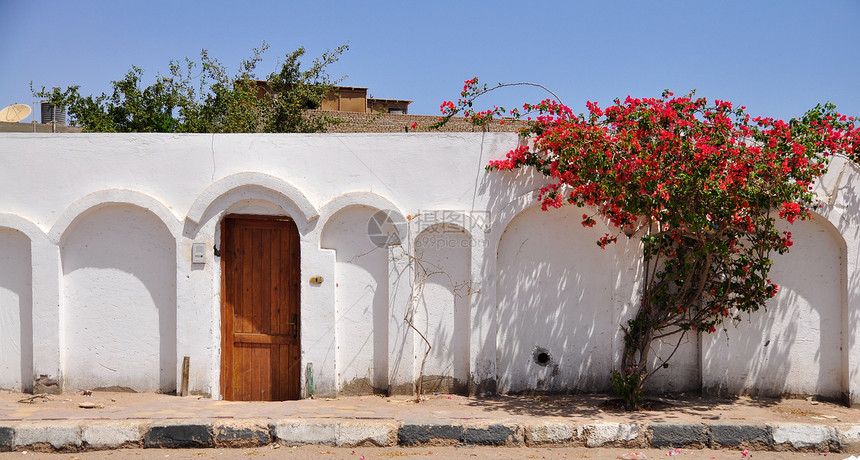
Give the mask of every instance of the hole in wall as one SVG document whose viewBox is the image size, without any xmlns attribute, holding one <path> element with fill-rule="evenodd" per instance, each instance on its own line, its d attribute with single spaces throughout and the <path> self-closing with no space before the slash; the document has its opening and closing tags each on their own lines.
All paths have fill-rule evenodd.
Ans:
<svg viewBox="0 0 860 460">
<path fill-rule="evenodd" d="M 548 365 L 551 361 L 551 357 L 548 350 L 541 347 L 535 347 L 533 354 L 533 361 L 537 364 L 544 367 Z"/>
</svg>

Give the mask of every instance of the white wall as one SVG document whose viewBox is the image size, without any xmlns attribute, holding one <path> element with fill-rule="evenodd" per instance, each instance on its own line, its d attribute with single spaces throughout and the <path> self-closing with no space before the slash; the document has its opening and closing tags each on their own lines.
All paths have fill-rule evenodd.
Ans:
<svg viewBox="0 0 860 460">
<path fill-rule="evenodd" d="M 174 391 L 176 387 L 176 256 L 174 239 L 160 221 L 146 211 L 129 205 L 113 204 L 93 209 L 80 216 L 61 241 L 61 255 L 63 263 L 63 293 L 62 297 L 65 388 L 71 391 L 108 387 L 125 387 L 140 391 Z"/>
<path fill-rule="evenodd" d="M 688 332 L 681 336 L 680 334 L 656 340 L 652 345 L 650 365 L 652 369 L 658 369 L 646 383 L 646 391 L 665 392 L 681 392 L 696 391 L 701 388 L 701 371 L 700 366 L 702 361 L 700 353 L 701 347 L 701 334 Z M 669 367 L 663 367 L 665 363 Z"/>
<path fill-rule="evenodd" d="M 425 389 L 429 392 L 465 392 L 469 377 L 469 353 L 471 286 L 471 237 L 463 228 L 450 224 L 433 225 L 419 233 L 415 239 L 414 268 L 416 292 L 414 323 L 420 332 L 428 338 L 430 347 L 423 373 Z M 415 353 L 419 362 L 427 352 L 427 343 L 417 335 L 415 339 Z M 415 368 L 420 372 L 420 362 Z"/>
<path fill-rule="evenodd" d="M 16 230 L 0 228 L 0 304 L 0 389 L 19 391 L 31 391 L 33 384 L 33 374 L 32 269 L 30 242 L 26 235 Z"/>
<path fill-rule="evenodd" d="M 619 323 L 614 319 L 612 249 L 602 250 L 594 243 L 608 230 L 602 225 L 585 229 L 581 224 L 582 209 L 567 207 L 545 213 L 535 204 L 517 216 L 506 228 L 499 244 L 497 265 L 498 281 L 499 328 L 496 347 L 500 390 L 504 392 L 519 392 L 531 389 L 547 391 L 602 391 L 608 389 L 610 375 L 613 368 L 613 338 Z"/>
<path fill-rule="evenodd" d="M 342 394 L 383 393 L 388 391 L 388 305 L 389 299 L 388 250 L 374 244 L 367 232 L 368 223 L 379 210 L 369 206 L 350 206 L 340 211 L 328 220 L 321 239 L 322 247 L 334 250 L 336 254 L 335 279 L 335 322 L 337 339 L 337 361 L 339 389 Z"/>
<path fill-rule="evenodd" d="M 842 286 L 845 274 L 845 248 L 838 233 L 819 215 L 812 221 L 797 221 L 792 225 L 780 221 L 780 231 L 791 231 L 794 245 L 788 254 L 775 256 L 770 278 L 780 287 L 777 297 L 768 302 L 767 312 L 742 316 L 736 328 L 728 325 L 725 332 L 708 338 L 704 350 L 705 357 L 704 386 L 719 391 L 770 395 L 793 394 L 811 394 L 834 398 L 842 397 L 842 323 L 841 314 L 845 306 Z"/>
<path fill-rule="evenodd" d="M 416 321 L 434 344 L 424 373 L 453 388 L 467 386 L 470 391 L 604 391 L 620 362 L 621 324 L 635 312 L 640 249 L 635 238 L 602 251 L 593 243 L 608 230 L 602 223 L 591 229 L 579 225 L 583 210 L 569 207 L 541 212 L 532 193 L 545 182 L 528 171 L 487 173 L 483 167 L 522 141 L 508 133 L 285 135 L 198 135 L 0 134 L 0 226 L 0 358 L 0 388 L 25 389 L 58 383 L 67 390 L 117 385 L 150 392 L 176 389 L 182 357 L 191 357 L 190 390 L 220 397 L 220 260 L 215 254 L 223 216 L 232 213 L 287 215 L 295 219 L 301 238 L 301 385 L 306 385 L 306 366 L 313 364 L 316 394 L 411 390 L 424 349 L 422 340 L 402 320 L 412 305 L 418 306 Z M 648 387 L 656 391 L 690 391 L 701 387 L 734 393 L 846 395 L 860 404 L 860 266 L 860 172 L 838 159 L 816 189 L 824 203 L 819 220 L 791 225 L 796 243 L 789 256 L 777 258 L 772 278 L 784 288 L 765 313 L 756 314 L 726 335 L 691 337 Z M 379 249 L 367 236 L 367 221 L 380 209 L 399 217 L 401 244 Z M 416 268 L 415 257 L 442 269 L 425 280 Z M 207 247 L 204 264 L 190 263 L 193 243 Z M 668 345 L 658 349 L 654 363 L 671 351 Z M 469 285 L 468 296 L 451 287 Z M 322 285 L 309 282 L 312 276 L 322 276 Z M 547 363 L 534 362 L 545 351 Z"/>
</svg>

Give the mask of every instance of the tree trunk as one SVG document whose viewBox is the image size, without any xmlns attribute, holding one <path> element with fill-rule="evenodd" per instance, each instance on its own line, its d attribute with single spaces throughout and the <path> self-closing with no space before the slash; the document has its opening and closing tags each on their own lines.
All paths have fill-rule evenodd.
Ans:
<svg viewBox="0 0 860 460">
<path fill-rule="evenodd" d="M 617 394 L 623 398 L 626 410 L 639 410 L 641 403 L 641 399 L 644 392 L 644 385 L 651 374 L 648 369 L 648 359 L 654 335 L 654 330 L 648 326 L 649 318 L 647 303 L 644 301 L 635 319 L 628 323 L 629 328 L 625 328 L 625 341 L 622 373 L 616 372 L 613 381 L 613 388 Z"/>
</svg>

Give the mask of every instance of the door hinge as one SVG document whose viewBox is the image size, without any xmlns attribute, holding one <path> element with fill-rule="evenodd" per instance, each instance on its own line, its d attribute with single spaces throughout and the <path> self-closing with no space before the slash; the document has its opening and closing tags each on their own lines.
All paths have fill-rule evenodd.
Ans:
<svg viewBox="0 0 860 460">
<path fill-rule="evenodd" d="M 218 245 L 213 245 L 214 255 L 215 257 L 219 257 L 221 256 L 221 252 L 217 246 Z"/>
</svg>

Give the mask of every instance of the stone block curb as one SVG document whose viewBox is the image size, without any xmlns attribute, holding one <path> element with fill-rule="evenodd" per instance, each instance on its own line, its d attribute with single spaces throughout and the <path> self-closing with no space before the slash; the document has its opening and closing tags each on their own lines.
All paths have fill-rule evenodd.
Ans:
<svg viewBox="0 0 860 460">
<path fill-rule="evenodd" d="M 746 448 L 763 451 L 840 452 L 860 448 L 860 425 L 846 424 L 830 426 L 785 423 L 763 425 L 724 423 L 702 424 L 656 423 L 647 425 L 604 422 L 577 426 L 573 424 L 552 421 L 531 425 L 504 422 L 464 423 L 458 421 L 332 420 L 293 419 L 272 421 L 252 420 L 203 420 L 181 422 L 114 420 L 17 422 L 0 426 L 0 452 L 28 450 L 41 451 L 72 451 L 114 449 L 130 447 L 159 448 L 260 447 L 275 443 L 283 445 L 315 444 L 346 447 L 369 446 L 465 445 L 514 446 L 555 444 L 559 445 L 673 448 Z"/>
<path fill-rule="evenodd" d="M 768 426 L 773 444 L 773 449 L 779 451 L 786 450 L 809 451 L 829 451 L 840 450 L 839 440 L 835 429 L 828 426 L 818 426 L 798 424 L 774 424 Z"/>
<path fill-rule="evenodd" d="M 398 444 L 403 446 L 424 445 L 455 445 L 459 444 L 470 445 L 504 446 L 509 445 L 522 445 L 525 441 L 525 432 L 518 424 L 505 423 L 469 424 L 465 426 L 457 423 L 444 423 L 416 421 L 402 422 L 397 433 Z"/>
<path fill-rule="evenodd" d="M 214 429 L 211 423 L 199 422 L 201 423 L 182 423 L 154 424 L 149 427 L 144 436 L 144 448 L 196 448 L 215 447 L 214 433 Z"/>
<path fill-rule="evenodd" d="M 501 446 L 506 445 L 521 445 L 524 441 L 524 434 L 522 429 L 517 424 L 504 424 L 499 423 L 482 426 L 465 426 L 460 440 L 462 444 L 473 445 Z"/>
<path fill-rule="evenodd" d="M 286 421 L 274 422 L 269 424 L 269 428 L 274 441 L 284 445 L 314 444 L 331 445 L 335 445 L 337 438 L 337 422 L 308 422 L 300 420 L 288 420 Z"/>
<path fill-rule="evenodd" d="M 769 448 L 772 444 L 772 439 L 770 429 L 766 426 L 762 425 L 719 423 L 709 425 L 711 440 L 711 447 L 717 448 L 724 447 L 739 447 L 752 448 L 760 450 Z"/>
<path fill-rule="evenodd" d="M 7 452 L 12 451 L 14 444 L 14 432 L 13 428 L 4 426 L 0 428 L 0 452 Z"/>
<path fill-rule="evenodd" d="M 433 422 L 405 421 L 400 426 L 398 432 L 398 445 L 410 446 L 420 444 L 445 445 L 452 445 L 460 442 L 464 432 L 462 425 L 453 423 L 449 424 Z"/>
<path fill-rule="evenodd" d="M 24 423 L 14 427 L 13 442 L 13 448 L 17 450 L 28 448 L 32 450 L 43 450 L 74 451 L 80 449 L 82 445 L 81 436 L 81 429 L 78 423 L 63 421 L 41 421 Z"/>
<path fill-rule="evenodd" d="M 109 421 L 89 423 L 81 427 L 81 435 L 82 445 L 86 448 L 98 450 L 105 449 L 114 449 L 126 447 L 141 447 L 143 443 L 143 437 L 146 427 L 138 423 L 121 420 L 119 421 Z"/>
<path fill-rule="evenodd" d="M 628 446 L 632 447 L 638 445 L 637 440 L 643 432 L 640 426 L 635 424 L 609 423 L 600 423 L 582 426 L 581 432 L 585 438 L 585 447 L 591 447 L 614 446 Z"/>
<path fill-rule="evenodd" d="M 317 444 L 348 447 L 357 446 L 378 446 L 382 447 L 396 445 L 398 428 L 395 422 L 355 422 L 351 421 L 309 422 L 302 420 L 287 420 L 270 423 L 269 428 L 273 441 L 284 445 Z"/>
<path fill-rule="evenodd" d="M 579 433 L 575 426 L 567 423 L 559 423 L 548 422 L 538 425 L 529 425 L 524 428 L 524 439 L 527 445 L 559 444 L 571 444 L 579 441 Z"/>
<path fill-rule="evenodd" d="M 337 430 L 336 445 L 346 447 L 371 446 L 387 447 L 397 445 L 398 427 L 396 423 L 392 422 L 367 422 L 339 422 Z"/>
<path fill-rule="evenodd" d="M 710 434 L 707 426 L 703 424 L 683 424 L 662 423 L 658 424 L 652 424 L 648 426 L 651 436 L 650 446 L 656 448 L 677 447 L 683 447 L 704 448 L 710 445 Z"/>
<path fill-rule="evenodd" d="M 860 425 L 841 425 L 836 428 L 837 437 L 840 445 L 843 449 L 855 451 L 860 450 Z M 1 442 L 0 446 L 2 446 Z"/>
<path fill-rule="evenodd" d="M 272 442 L 272 436 L 271 431 L 268 425 L 264 424 L 249 422 L 231 422 L 229 423 L 218 423 L 214 424 L 212 429 L 214 436 L 215 445 L 219 447 L 255 447 L 266 446 Z"/>
</svg>

